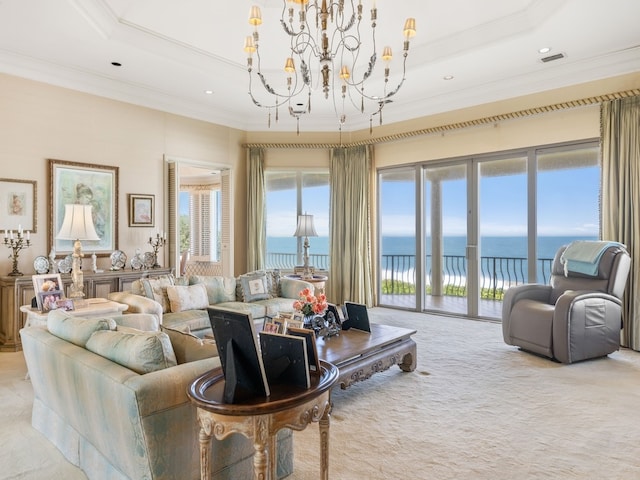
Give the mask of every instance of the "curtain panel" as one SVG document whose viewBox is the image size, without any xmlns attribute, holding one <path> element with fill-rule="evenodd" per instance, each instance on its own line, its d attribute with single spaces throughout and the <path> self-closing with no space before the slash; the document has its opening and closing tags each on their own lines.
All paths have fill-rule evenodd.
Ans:
<svg viewBox="0 0 640 480">
<path fill-rule="evenodd" d="M 264 269 L 265 262 L 266 242 L 266 214 L 265 210 L 266 198 L 264 171 L 264 152 L 262 148 L 250 147 L 247 152 L 247 260 L 247 272 Z"/>
<path fill-rule="evenodd" d="M 372 267 L 370 205 L 372 174 L 372 162 L 371 145 L 346 148 L 336 148 L 331 150 L 330 169 L 331 198 L 330 203 L 330 253 L 331 263 L 327 297 L 333 303 L 340 304 L 349 301 L 373 306 L 373 274 Z"/>
<path fill-rule="evenodd" d="M 627 246 L 631 259 L 631 269 L 623 300 L 623 325 L 621 345 L 640 351 L 640 270 L 640 217 L 636 209 L 640 202 L 640 96 L 604 102 L 601 107 L 602 208 L 601 218 L 603 239 L 621 242 Z"/>
</svg>

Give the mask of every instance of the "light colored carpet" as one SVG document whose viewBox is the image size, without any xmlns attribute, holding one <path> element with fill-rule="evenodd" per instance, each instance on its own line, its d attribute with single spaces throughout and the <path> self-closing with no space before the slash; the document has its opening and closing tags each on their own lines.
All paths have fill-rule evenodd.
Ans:
<svg viewBox="0 0 640 480">
<path fill-rule="evenodd" d="M 334 408 L 331 422 L 330 479 L 358 479 L 472 479 L 489 480 L 512 479 L 640 479 L 640 353 L 622 349 L 606 358 L 565 366 L 523 352 L 502 343 L 500 324 L 404 312 L 376 308 L 369 311 L 374 322 L 415 328 L 418 332 L 414 337 L 418 345 L 418 369 L 412 373 L 404 373 L 395 367 L 345 391 L 335 390 L 333 394 Z M 82 472 L 68 464 L 52 445 L 30 426 L 31 394 L 29 382 L 24 380 L 24 365 L 21 354 L 2 353 L 0 359 L 0 479 L 84 479 Z M 295 471 L 290 480 L 318 479 L 318 428 L 314 423 L 304 431 L 294 433 Z"/>
</svg>

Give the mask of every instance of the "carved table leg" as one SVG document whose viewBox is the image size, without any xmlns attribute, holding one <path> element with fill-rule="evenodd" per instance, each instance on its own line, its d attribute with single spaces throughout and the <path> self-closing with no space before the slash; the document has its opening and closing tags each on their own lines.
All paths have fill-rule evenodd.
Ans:
<svg viewBox="0 0 640 480">
<path fill-rule="evenodd" d="M 269 440 L 269 431 L 264 417 L 258 417 L 254 419 L 254 447 L 255 451 L 254 458 L 254 478 L 257 480 L 266 480 L 270 479 L 269 458 L 270 452 L 268 452 Z"/>
<path fill-rule="evenodd" d="M 327 402 L 323 415 L 319 421 L 320 441 L 321 453 L 320 457 L 321 463 L 321 476 L 322 480 L 329 480 L 329 439 L 330 419 L 331 403 Z"/>
<path fill-rule="evenodd" d="M 209 463 L 211 456 L 212 432 L 210 423 L 205 423 L 201 421 L 201 426 L 199 434 L 200 456 L 201 476 L 201 480 L 211 480 L 211 467 Z"/>
</svg>

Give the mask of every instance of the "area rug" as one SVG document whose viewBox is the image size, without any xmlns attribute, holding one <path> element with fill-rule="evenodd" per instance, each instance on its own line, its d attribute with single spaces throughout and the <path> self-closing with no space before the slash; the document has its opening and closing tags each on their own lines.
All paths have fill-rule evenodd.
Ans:
<svg viewBox="0 0 640 480">
<path fill-rule="evenodd" d="M 415 337 L 418 347 L 418 365 L 415 372 L 405 373 L 395 366 L 345 390 L 334 389 L 330 436 L 330 478 L 344 480 L 367 479 L 497 480 L 504 479 L 621 479 L 640 478 L 640 376 L 640 353 L 627 350 L 618 351 L 605 358 L 569 365 L 562 365 L 521 351 L 503 343 L 500 324 L 375 308 L 370 310 L 371 321 L 417 329 Z M 0 362 L 0 479 L 86 479 L 82 472 L 68 463 L 50 443 L 30 426 L 32 394 L 29 382 L 24 380 L 24 363 L 21 353 L 2 353 Z M 294 433 L 295 471 L 290 480 L 319 479 L 319 437 L 317 425 L 312 423 L 306 430 Z"/>
</svg>

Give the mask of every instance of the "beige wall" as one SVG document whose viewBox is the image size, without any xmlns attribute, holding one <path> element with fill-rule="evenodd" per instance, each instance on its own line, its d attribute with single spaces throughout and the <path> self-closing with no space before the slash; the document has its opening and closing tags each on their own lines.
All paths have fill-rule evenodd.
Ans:
<svg viewBox="0 0 640 480">
<path fill-rule="evenodd" d="M 32 236 L 33 246 L 21 253 L 19 266 L 24 273 L 31 273 L 34 256 L 48 254 L 48 158 L 102 165 L 119 166 L 119 247 L 130 257 L 138 246 L 146 250 L 145 240 L 153 229 L 127 227 L 127 193 L 156 194 L 156 225 L 162 225 L 165 212 L 163 190 L 163 164 L 165 156 L 189 159 L 214 165 L 226 164 L 233 169 L 235 218 L 234 223 L 235 273 L 243 273 L 246 268 L 244 249 L 246 242 L 246 173 L 244 143 L 340 143 L 338 133 L 306 133 L 245 132 L 6 75 L 0 75 L 0 162 L 3 178 L 36 180 L 38 186 L 37 233 Z M 594 105 L 562 110 L 435 134 L 417 136 L 376 144 L 375 160 L 376 168 L 472 154 L 505 150 L 526 146 L 599 137 L 599 107 Z M 640 87 L 640 73 L 629 75 L 422 118 L 414 121 L 375 128 L 372 136 L 367 130 L 343 135 L 342 142 L 371 141 L 381 137 L 466 121 Z M 271 148 L 266 150 L 266 167 L 327 167 L 329 162 L 328 148 Z M 0 255 L 0 274 L 8 273 L 12 267 L 6 255 Z M 99 267 L 108 268 L 108 258 L 99 258 Z"/>
<path fill-rule="evenodd" d="M 5 75 L 0 75 L 0 163 L 2 167 L 1 178 L 37 180 L 37 233 L 31 235 L 32 246 L 20 252 L 19 267 L 23 273 L 33 273 L 32 262 L 37 255 L 48 255 L 49 247 L 48 205 L 49 185 L 47 158 L 119 167 L 119 185 L 118 204 L 119 208 L 118 247 L 131 257 L 138 246 L 144 251 L 151 250 L 144 242 L 155 229 L 163 229 L 164 210 L 164 155 L 219 165 L 228 165 L 234 169 L 235 187 L 235 201 L 242 204 L 245 193 L 244 170 L 244 132 L 78 92 Z M 156 195 L 156 228 L 128 227 L 127 196 L 130 192 Z M 9 249 L 0 245 L 8 255 L 0 254 L 0 275 L 11 272 L 11 263 L 8 257 Z M 239 238 L 247 237 L 242 215 L 236 215 L 235 230 Z M 244 268 L 243 248 L 236 248 L 236 268 Z M 108 258 L 98 258 L 99 268 L 108 268 L 110 263 Z M 242 205 L 236 212 L 244 212 L 246 208 Z M 89 266 L 91 260 L 85 259 L 85 269 Z"/>
</svg>

